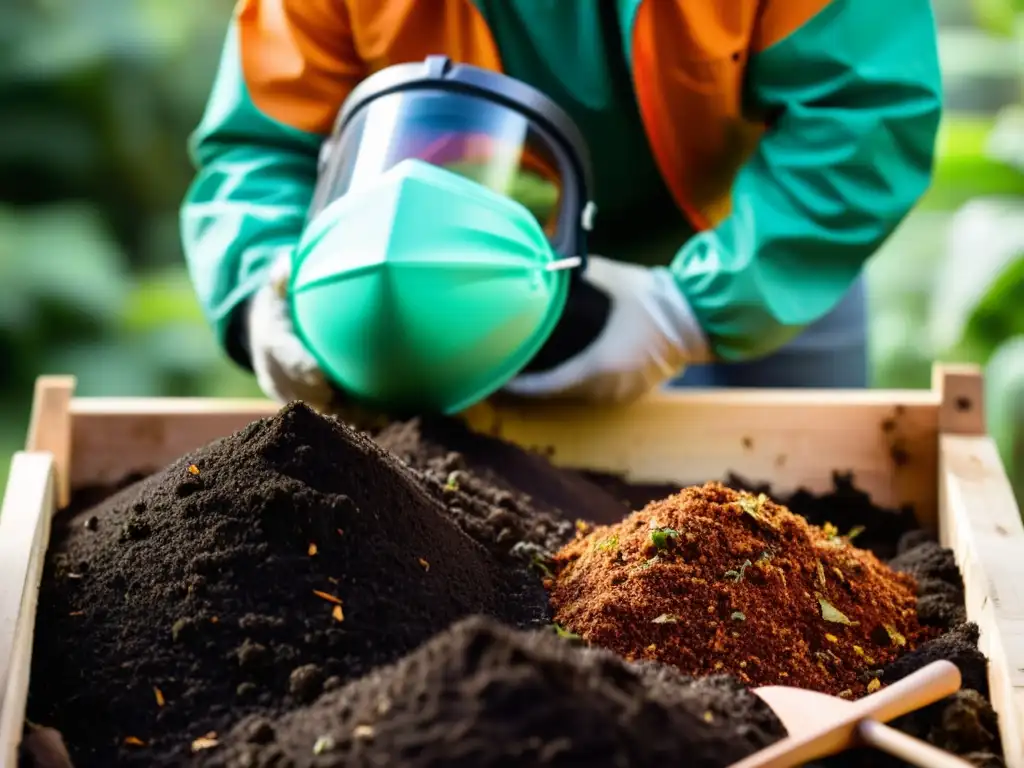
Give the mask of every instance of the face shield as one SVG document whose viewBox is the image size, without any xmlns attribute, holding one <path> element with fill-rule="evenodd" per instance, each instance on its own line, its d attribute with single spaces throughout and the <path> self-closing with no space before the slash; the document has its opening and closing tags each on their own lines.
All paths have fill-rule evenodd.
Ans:
<svg viewBox="0 0 1024 768">
<path fill-rule="evenodd" d="M 507 76 L 465 65 L 454 65 L 445 57 L 431 57 L 422 63 L 397 65 L 377 73 L 355 89 L 343 107 L 331 137 L 324 144 L 310 218 L 336 200 L 359 189 L 404 160 L 416 159 L 470 180 L 525 207 L 538 222 L 556 254 L 563 259 L 578 257 L 581 267 L 586 255 L 586 234 L 594 211 L 589 199 L 590 177 L 589 162 L 583 139 L 569 117 L 542 93 Z"/>
</svg>

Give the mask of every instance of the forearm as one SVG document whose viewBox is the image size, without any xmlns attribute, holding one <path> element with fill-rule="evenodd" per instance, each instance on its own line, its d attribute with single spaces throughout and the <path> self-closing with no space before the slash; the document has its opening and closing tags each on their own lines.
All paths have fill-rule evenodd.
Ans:
<svg viewBox="0 0 1024 768">
<path fill-rule="evenodd" d="M 929 185 L 941 106 L 940 81 L 933 20 L 927 0 L 913 0 L 885 9 L 880 0 L 836 0 L 786 39 L 752 57 L 749 76 L 752 98 L 763 110 L 780 115 L 738 177 L 733 189 L 733 212 L 718 228 L 697 235 L 680 250 L 671 269 L 720 360 L 740 360 L 760 357 L 780 347 L 834 307 L 846 293 L 866 262 L 906 215 Z M 888 19 L 882 27 L 873 15 Z"/>
<path fill-rule="evenodd" d="M 249 367 L 243 306 L 265 281 L 273 259 L 295 247 L 303 231 L 316 178 L 319 148 L 340 105 L 357 78 L 361 66 L 351 47 L 347 17 L 331 0 L 241 0 L 230 25 L 212 92 L 199 126 L 190 139 L 189 151 L 198 172 L 181 205 L 181 230 L 186 263 L 199 301 L 218 342 L 238 364 Z"/>
<path fill-rule="evenodd" d="M 200 170 L 186 197 L 182 213 L 182 233 L 187 266 L 200 303 L 218 341 L 236 362 L 248 367 L 248 354 L 245 346 L 244 313 L 239 312 L 247 300 L 265 281 L 270 266 L 279 254 L 294 248 L 301 234 L 315 179 L 315 158 L 299 153 L 250 145 L 219 150 Z"/>
</svg>

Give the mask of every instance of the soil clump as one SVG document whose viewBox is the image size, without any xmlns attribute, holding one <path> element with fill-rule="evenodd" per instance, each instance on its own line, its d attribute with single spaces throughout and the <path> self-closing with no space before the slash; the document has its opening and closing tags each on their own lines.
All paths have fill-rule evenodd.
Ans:
<svg viewBox="0 0 1024 768">
<path fill-rule="evenodd" d="M 94 508 L 57 520 L 40 600 L 28 716 L 62 731 L 76 766 L 180 765 L 192 741 L 209 732 L 220 732 L 249 711 L 271 712 L 313 700 L 330 681 L 343 684 L 396 660 L 464 616 L 485 613 L 517 628 L 548 623 L 544 591 L 526 568 L 503 565 L 456 527 L 411 471 L 363 435 L 295 403 L 277 414 L 179 459 L 164 470 L 121 491 Z"/>
<path fill-rule="evenodd" d="M 495 768 L 512 765 L 546 766 L 615 765 L 658 768 L 678 763 L 682 755 L 693 768 L 722 767 L 782 737 L 784 729 L 768 708 L 733 680 L 721 677 L 693 683 L 664 670 L 633 668 L 611 653 L 576 648 L 551 632 L 518 632 L 479 617 L 462 621 L 409 656 L 276 721 L 249 718 L 231 731 L 222 748 L 204 754 L 200 764 L 212 768 L 276 765 L 280 768 L 356 768 L 387 765 L 405 768 Z"/>
<path fill-rule="evenodd" d="M 916 580 L 909 574 L 892 571 L 871 553 L 854 547 L 833 527 L 820 528 L 768 499 L 710 483 L 687 489 L 630 515 L 622 523 L 581 532 L 552 560 L 553 578 L 547 580 L 556 622 L 589 643 L 614 650 L 628 659 L 646 658 L 673 665 L 689 676 L 729 673 L 748 685 L 789 685 L 856 698 L 880 685 L 863 673 L 886 664 L 938 632 L 921 626 L 916 619 Z"/>
<path fill-rule="evenodd" d="M 452 519 L 468 534 L 498 556 L 532 560 L 534 556 L 550 556 L 573 536 L 575 520 L 582 514 L 590 523 L 611 524 L 619 521 L 629 510 L 619 498 L 575 471 L 554 467 L 545 456 L 525 451 L 505 441 L 471 431 L 460 421 L 450 418 L 416 419 L 391 424 L 373 436 L 377 442 L 419 472 L 430 491 L 447 509 Z"/>
</svg>

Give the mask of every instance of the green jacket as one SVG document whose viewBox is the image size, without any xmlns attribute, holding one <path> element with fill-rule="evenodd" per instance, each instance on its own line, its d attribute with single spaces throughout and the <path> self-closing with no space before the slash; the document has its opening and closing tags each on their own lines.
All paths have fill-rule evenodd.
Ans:
<svg viewBox="0 0 1024 768">
<path fill-rule="evenodd" d="M 184 250 L 195 289 L 216 336 L 233 359 L 247 366 L 238 310 L 264 280 L 272 255 L 295 245 L 302 231 L 315 179 L 318 149 L 345 97 L 360 80 L 389 64 L 420 60 L 432 52 L 504 72 L 541 88 L 574 117 L 591 147 L 598 212 L 591 251 L 613 259 L 669 265 L 719 359 L 740 360 L 763 356 L 785 343 L 839 302 L 868 259 L 908 213 L 930 183 L 942 94 L 931 0 L 736 0 L 693 3 L 681 0 L 450 0 L 241 0 L 231 22 L 212 94 L 189 146 L 198 172 L 181 209 Z"/>
</svg>

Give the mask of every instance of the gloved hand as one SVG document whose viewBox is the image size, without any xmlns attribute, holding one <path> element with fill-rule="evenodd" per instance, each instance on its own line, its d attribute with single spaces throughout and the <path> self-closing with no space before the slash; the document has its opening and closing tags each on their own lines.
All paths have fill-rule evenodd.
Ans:
<svg viewBox="0 0 1024 768">
<path fill-rule="evenodd" d="M 329 383 L 315 360 L 295 333 L 290 313 L 287 292 L 291 266 L 290 251 L 283 251 L 272 265 L 268 281 L 253 297 L 249 305 L 247 321 L 248 344 L 253 368 L 259 386 L 268 397 L 280 403 L 300 400 L 322 412 L 334 400 L 336 391 Z"/>
<path fill-rule="evenodd" d="M 666 267 L 650 268 L 612 261 L 600 256 L 589 256 L 582 283 L 574 288 L 559 324 L 548 345 L 526 369 L 505 386 L 504 391 L 523 397 L 570 398 L 592 402 L 621 403 L 635 399 L 683 372 L 685 365 L 710 360 L 708 344 L 691 309 Z M 536 370 L 536 362 L 545 357 L 559 360 L 552 365 L 541 362 L 542 370 Z M 570 353 L 559 358 L 557 346 L 570 347 Z M 577 338 L 581 332 L 587 336 L 581 341 Z"/>
</svg>

